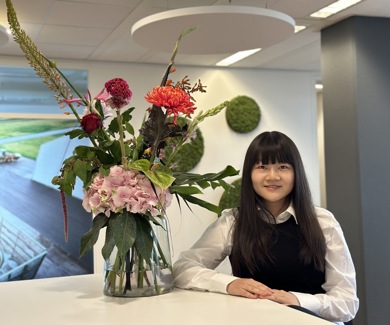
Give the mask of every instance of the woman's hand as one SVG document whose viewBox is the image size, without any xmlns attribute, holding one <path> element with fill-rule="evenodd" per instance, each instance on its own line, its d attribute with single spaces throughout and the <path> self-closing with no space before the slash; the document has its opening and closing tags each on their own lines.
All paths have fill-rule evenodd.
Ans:
<svg viewBox="0 0 390 325">
<path fill-rule="evenodd" d="M 299 306 L 300 305 L 299 301 L 295 295 L 289 292 L 287 292 L 283 290 L 273 290 L 273 293 L 265 298 L 272 301 L 285 305 L 295 305 Z"/>
<path fill-rule="evenodd" d="M 239 278 L 231 282 L 227 286 L 227 292 L 231 295 L 240 296 L 253 299 L 262 298 L 267 298 L 273 294 L 273 290 L 272 290 L 263 284 L 259 282 L 252 279 L 243 279 Z"/>
</svg>

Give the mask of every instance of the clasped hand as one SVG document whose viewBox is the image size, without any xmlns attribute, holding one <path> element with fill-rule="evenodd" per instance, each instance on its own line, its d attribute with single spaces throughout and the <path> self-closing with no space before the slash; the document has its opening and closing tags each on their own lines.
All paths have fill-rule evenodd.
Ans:
<svg viewBox="0 0 390 325">
<path fill-rule="evenodd" d="M 227 289 L 228 294 L 238 296 L 240 296 L 252 299 L 266 299 L 285 305 L 300 305 L 299 301 L 294 294 L 281 290 L 272 289 L 261 283 L 252 279 L 242 279 L 240 278 L 235 280 L 228 284 Z"/>
</svg>

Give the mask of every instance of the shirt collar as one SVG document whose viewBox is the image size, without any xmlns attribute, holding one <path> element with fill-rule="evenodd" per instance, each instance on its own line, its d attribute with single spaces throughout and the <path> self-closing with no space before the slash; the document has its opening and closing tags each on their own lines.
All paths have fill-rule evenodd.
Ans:
<svg viewBox="0 0 390 325">
<path fill-rule="evenodd" d="M 295 211 L 291 203 L 288 208 L 283 212 L 280 214 L 275 218 L 276 224 L 282 223 L 287 221 L 291 216 L 295 219 L 296 224 L 298 224 L 297 217 L 296 219 Z"/>
</svg>

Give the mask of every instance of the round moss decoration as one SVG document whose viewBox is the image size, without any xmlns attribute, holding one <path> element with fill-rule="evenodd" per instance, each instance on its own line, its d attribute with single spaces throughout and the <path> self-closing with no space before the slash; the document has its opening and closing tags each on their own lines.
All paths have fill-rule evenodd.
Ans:
<svg viewBox="0 0 390 325">
<path fill-rule="evenodd" d="M 219 203 L 219 207 L 221 210 L 238 207 L 239 205 L 240 196 L 241 184 L 241 178 L 232 182 L 231 185 L 233 186 L 223 193 L 220 199 Z"/>
<path fill-rule="evenodd" d="M 184 144 L 181 149 L 174 157 L 172 161 L 172 165 L 171 169 L 175 171 L 187 172 L 194 168 L 200 161 L 203 156 L 204 152 L 204 140 L 201 132 L 198 127 L 196 130 L 196 136 L 190 140 L 190 142 Z M 167 147 L 164 149 L 168 156 L 172 151 L 176 144 L 178 140 L 174 139 L 169 140 Z M 177 122 L 182 127 L 188 124 L 189 120 L 182 117 L 178 117 Z"/>
<path fill-rule="evenodd" d="M 237 132 L 242 133 L 247 133 L 255 129 L 258 125 L 260 121 L 261 117 L 261 113 L 260 108 L 256 102 L 251 98 L 247 96 L 237 96 L 231 100 L 227 106 L 226 111 L 226 119 L 228 124 L 230 128 Z"/>
</svg>

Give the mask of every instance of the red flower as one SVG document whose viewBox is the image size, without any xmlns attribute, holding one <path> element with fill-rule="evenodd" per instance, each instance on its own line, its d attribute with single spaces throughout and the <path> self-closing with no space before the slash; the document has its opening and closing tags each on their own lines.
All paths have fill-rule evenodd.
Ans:
<svg viewBox="0 0 390 325">
<path fill-rule="evenodd" d="M 83 129 L 86 133 L 90 134 L 94 131 L 99 129 L 102 128 L 103 124 L 102 120 L 99 115 L 95 114 L 96 113 L 92 113 L 84 116 L 83 117 L 81 120 L 81 125 Z"/>
<path fill-rule="evenodd" d="M 191 101 L 191 97 L 184 91 L 178 88 L 174 88 L 169 86 L 160 86 L 158 87 L 154 87 L 152 91 L 147 93 L 145 97 L 146 101 L 156 106 L 160 107 L 164 107 L 167 111 L 167 115 L 174 115 L 174 120 L 176 123 L 176 119 L 180 112 L 188 116 L 194 112 L 196 108 L 194 103 Z"/>
<path fill-rule="evenodd" d="M 105 88 L 107 91 L 112 97 L 108 100 L 109 104 L 118 109 L 119 109 L 129 103 L 132 96 L 132 92 L 129 87 L 128 83 L 124 80 L 120 78 L 115 78 L 110 80 L 105 83 Z"/>
</svg>

